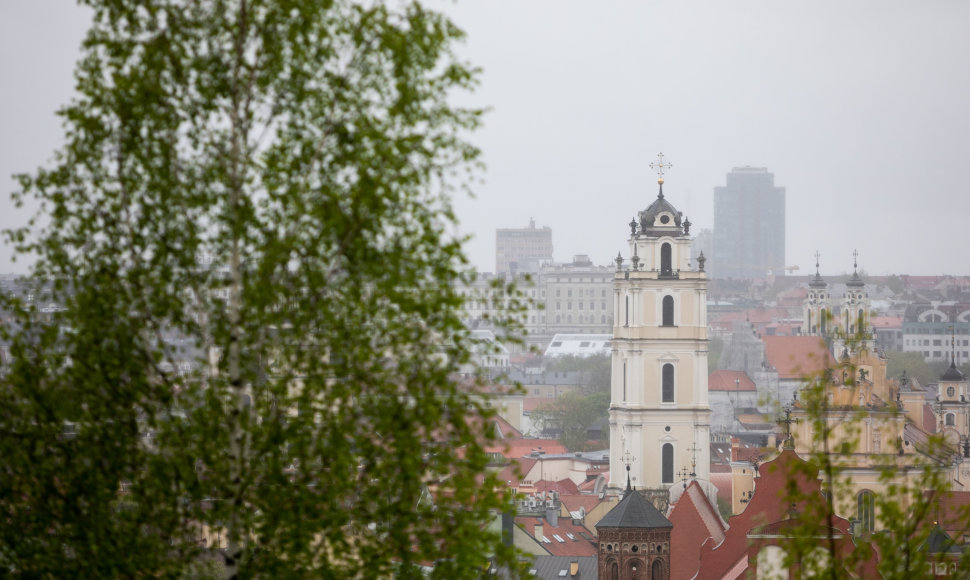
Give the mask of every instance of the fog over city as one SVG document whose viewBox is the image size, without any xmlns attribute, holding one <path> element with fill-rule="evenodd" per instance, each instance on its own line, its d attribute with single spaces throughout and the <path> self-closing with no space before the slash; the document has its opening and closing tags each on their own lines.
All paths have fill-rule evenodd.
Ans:
<svg viewBox="0 0 970 580">
<path fill-rule="evenodd" d="M 587 254 L 599 265 L 626 249 L 627 222 L 656 196 L 656 177 L 647 166 L 661 150 L 673 166 L 666 176 L 665 194 L 690 219 L 696 232 L 713 226 L 712 193 L 734 166 L 766 166 L 787 193 L 787 265 L 799 265 L 801 275 L 813 270 L 815 249 L 821 252 L 823 274 L 852 271 L 852 249 L 858 249 L 860 267 L 870 273 L 957 274 L 970 272 L 964 251 L 970 241 L 965 225 L 970 214 L 966 167 L 970 154 L 970 4 L 959 0 L 922 2 L 885 1 L 786 3 L 750 0 L 727 2 L 670 1 L 472 0 L 455 4 L 440 1 L 469 35 L 462 54 L 484 69 L 479 90 L 460 102 L 492 108 L 474 141 L 482 147 L 487 168 L 475 199 L 456 200 L 462 232 L 474 236 L 466 249 L 476 268 L 494 270 L 494 231 L 499 227 L 551 226 L 556 260 L 567 261 L 575 254 Z M 14 211 L 6 193 L 16 187 L 9 174 L 34 171 L 62 143 L 55 109 L 71 97 L 72 71 L 86 23 L 86 12 L 68 2 L 38 2 L 7 2 L 0 6 L 0 162 L 0 227 L 21 226 L 30 213 Z M 0 248 L 0 271 L 23 271 L 25 263 L 10 264 L 10 248 Z"/>
</svg>

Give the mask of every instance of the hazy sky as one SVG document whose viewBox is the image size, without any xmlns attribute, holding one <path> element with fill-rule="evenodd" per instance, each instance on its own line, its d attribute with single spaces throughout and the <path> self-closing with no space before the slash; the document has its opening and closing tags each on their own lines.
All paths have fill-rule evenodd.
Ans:
<svg viewBox="0 0 970 580">
<path fill-rule="evenodd" d="M 556 260 L 567 261 L 575 254 L 589 254 L 595 263 L 604 264 L 621 249 L 626 254 L 627 222 L 656 197 L 656 176 L 647 166 L 661 150 L 674 167 L 666 175 L 665 196 L 692 220 L 695 231 L 713 226 L 712 193 L 734 166 L 766 166 L 787 191 L 787 263 L 812 271 L 816 248 L 821 252 L 823 275 L 851 271 L 853 249 L 858 248 L 860 267 L 872 273 L 970 273 L 970 185 L 970 1 L 765 1 L 468 0 L 447 8 L 470 36 L 460 52 L 484 69 L 480 90 L 461 101 L 493 107 L 475 141 L 483 148 L 488 168 L 476 199 L 457 201 L 462 230 L 475 236 L 467 251 L 480 270 L 494 269 L 494 229 L 525 226 L 531 218 L 552 228 Z M 52 112 L 71 97 L 71 73 L 85 25 L 84 13 L 65 0 L 0 2 L 0 180 L 5 193 L 14 187 L 7 175 L 43 164 L 60 141 L 59 123 Z M 0 195 L 0 225 L 10 227 L 23 220 Z M 5 248 L 0 255 L 0 271 L 13 270 Z"/>
</svg>

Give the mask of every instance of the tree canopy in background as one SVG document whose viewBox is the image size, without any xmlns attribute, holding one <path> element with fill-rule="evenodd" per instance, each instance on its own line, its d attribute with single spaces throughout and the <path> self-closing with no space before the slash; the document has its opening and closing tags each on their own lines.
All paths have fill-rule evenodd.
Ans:
<svg viewBox="0 0 970 580">
<path fill-rule="evenodd" d="M 447 18 L 413 1 L 359 4 L 346 0 L 85 0 L 95 14 L 76 73 L 78 96 L 62 111 L 67 141 L 50 166 L 23 177 L 15 201 L 40 200 L 39 220 L 7 234 L 21 252 L 39 257 L 28 283 L 64 310 L 43 315 L 32 302 L 6 296 L 11 356 L 0 391 L 0 519 L 0 568 L 25 576 L 82 577 L 225 575 L 232 577 L 372 577 L 415 574 L 418 566 L 433 565 L 437 577 L 478 576 L 489 556 L 507 563 L 512 553 L 482 524 L 505 505 L 491 477 L 481 478 L 487 460 L 469 415 L 489 413 L 482 402 L 453 383 L 452 374 L 469 359 L 469 337 L 457 314 L 461 299 L 452 286 L 468 269 L 458 241 L 447 234 L 454 220 L 449 198 L 476 164 L 479 152 L 462 138 L 479 123 L 479 111 L 453 107 L 448 95 L 474 86 L 475 72 L 450 52 L 462 34 Z"/>
<path fill-rule="evenodd" d="M 567 355 L 547 359 L 546 367 L 548 371 L 561 372 L 580 372 L 580 384 L 584 389 L 609 393 L 611 382 L 611 368 L 612 360 L 610 354 L 598 354 L 589 356 Z"/>
</svg>

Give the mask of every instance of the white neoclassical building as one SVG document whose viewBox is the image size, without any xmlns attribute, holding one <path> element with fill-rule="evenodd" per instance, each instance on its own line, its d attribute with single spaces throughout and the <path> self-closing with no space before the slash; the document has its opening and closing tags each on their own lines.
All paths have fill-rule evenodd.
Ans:
<svg viewBox="0 0 970 580">
<path fill-rule="evenodd" d="M 656 490 L 665 489 L 686 477 L 709 483 L 710 428 L 711 414 L 708 398 L 708 370 L 707 281 L 702 253 L 697 264 L 691 264 L 690 222 L 664 197 L 662 170 L 658 197 L 630 223 L 628 262 L 618 255 L 614 283 L 611 401 L 610 416 L 610 488 L 623 488 L 626 484 L 626 464 L 630 463 L 632 483 L 635 488 Z"/>
</svg>

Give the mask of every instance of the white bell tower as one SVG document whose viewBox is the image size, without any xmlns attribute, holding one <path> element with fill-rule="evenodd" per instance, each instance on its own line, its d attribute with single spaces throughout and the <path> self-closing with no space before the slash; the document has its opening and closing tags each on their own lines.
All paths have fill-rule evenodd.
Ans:
<svg viewBox="0 0 970 580">
<path fill-rule="evenodd" d="M 701 253 L 696 268 L 691 268 L 690 222 L 665 199 L 662 187 L 664 170 L 670 167 L 659 154 L 659 162 L 649 164 L 660 174 L 658 197 L 630 223 L 630 265 L 624 269 L 622 256 L 618 255 L 614 284 L 614 314 L 610 422 L 610 487 L 621 488 L 626 484 L 624 453 L 634 458 L 631 473 L 634 487 L 640 489 L 665 489 L 686 477 L 709 481 L 711 411 L 708 400 L 707 279 L 704 269 L 705 259 Z"/>
</svg>

